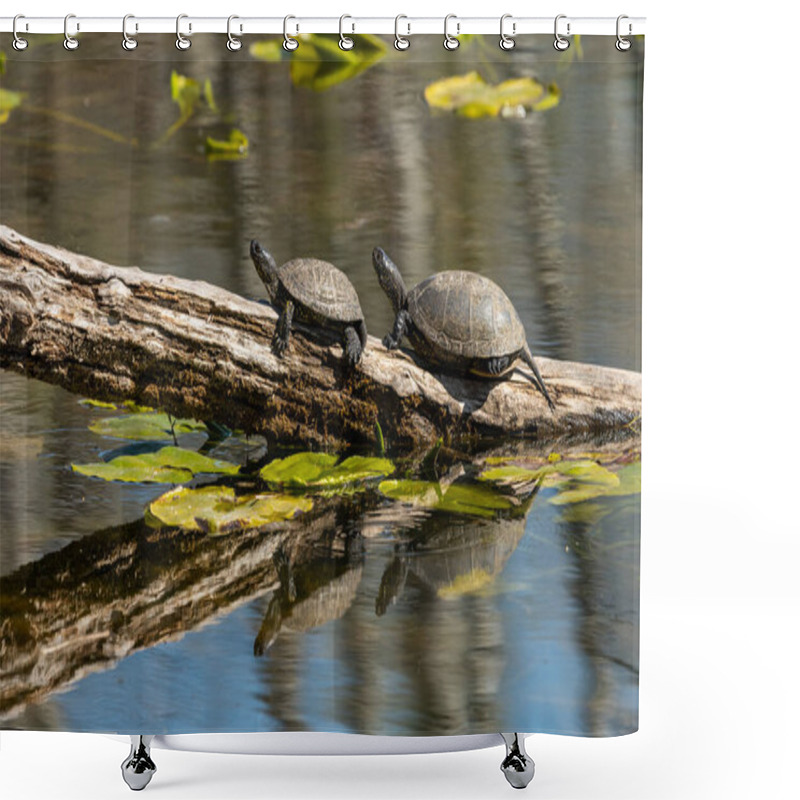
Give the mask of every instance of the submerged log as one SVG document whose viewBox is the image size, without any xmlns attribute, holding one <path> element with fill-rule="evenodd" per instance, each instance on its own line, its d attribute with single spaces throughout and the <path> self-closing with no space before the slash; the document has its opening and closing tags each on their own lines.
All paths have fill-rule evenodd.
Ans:
<svg viewBox="0 0 800 800">
<path fill-rule="evenodd" d="M 354 443 L 375 442 L 378 422 L 389 447 L 413 448 L 466 438 L 518 436 L 547 441 L 625 429 L 637 424 L 641 413 L 641 378 L 640 373 L 538 357 L 537 362 L 557 408 L 553 414 L 521 365 L 509 379 L 497 382 L 458 378 L 432 372 L 410 351 L 388 351 L 372 336 L 356 372 L 347 378 L 341 370 L 341 345 L 323 332 L 300 331 L 281 360 L 269 348 L 277 317 L 273 309 L 203 282 L 147 273 L 134 267 L 119 267 L 32 240 L 0 224 L 0 365 L 92 398 L 109 401 L 132 400 L 181 416 L 214 421 L 277 441 L 337 448 Z"/>
</svg>

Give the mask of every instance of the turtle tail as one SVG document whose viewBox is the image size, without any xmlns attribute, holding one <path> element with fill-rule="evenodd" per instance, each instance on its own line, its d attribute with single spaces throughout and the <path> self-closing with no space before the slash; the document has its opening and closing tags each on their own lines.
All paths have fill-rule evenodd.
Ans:
<svg viewBox="0 0 800 800">
<path fill-rule="evenodd" d="M 529 348 L 526 344 L 522 352 L 522 358 L 530 367 L 535 377 L 534 383 L 545 398 L 551 411 L 555 412 L 555 406 L 548 392 L 538 368 L 534 360 Z"/>
</svg>

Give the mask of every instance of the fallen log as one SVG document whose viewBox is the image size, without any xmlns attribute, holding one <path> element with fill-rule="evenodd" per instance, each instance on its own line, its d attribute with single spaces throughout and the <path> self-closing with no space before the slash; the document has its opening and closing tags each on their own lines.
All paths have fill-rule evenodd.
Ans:
<svg viewBox="0 0 800 800">
<path fill-rule="evenodd" d="M 0 224 L 0 365 L 92 398 L 109 401 L 132 400 L 181 416 L 214 421 L 277 441 L 331 448 L 375 441 L 377 422 L 390 448 L 426 447 L 441 437 L 447 442 L 466 438 L 524 437 L 543 441 L 590 436 L 637 426 L 641 412 L 641 374 L 593 365 L 541 358 L 536 359 L 557 408 L 554 414 L 521 367 L 507 380 L 495 382 L 459 378 L 432 372 L 411 351 L 388 351 L 372 335 L 356 372 L 347 378 L 342 372 L 340 343 L 320 331 L 297 334 L 283 360 L 272 354 L 270 343 L 277 318 L 274 309 L 203 282 L 147 273 L 135 267 L 119 267 L 32 240 Z"/>
<path fill-rule="evenodd" d="M 27 706 L 92 673 L 107 670 L 132 654 L 177 639 L 280 587 L 280 577 L 275 558 L 279 551 L 295 571 L 322 559 L 327 567 L 319 581 L 334 581 L 344 573 L 351 573 L 354 580 L 361 577 L 361 561 L 351 557 L 336 538 L 336 512 L 339 502 L 335 499 L 308 514 L 286 522 L 240 531 L 233 536 L 211 537 L 172 529 L 152 530 L 141 520 L 118 527 L 98 531 L 17 570 L 14 574 L 0 578 L 0 722 L 19 713 Z M 326 596 L 331 608 L 318 611 L 318 625 L 343 612 L 339 598 Z"/>
</svg>

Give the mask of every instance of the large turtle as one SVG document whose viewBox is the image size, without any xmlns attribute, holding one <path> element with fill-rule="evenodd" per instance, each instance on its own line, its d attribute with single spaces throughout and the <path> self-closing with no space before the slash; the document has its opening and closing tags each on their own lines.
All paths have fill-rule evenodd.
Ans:
<svg viewBox="0 0 800 800">
<path fill-rule="evenodd" d="M 345 274 L 330 263 L 312 258 L 294 259 L 278 267 L 274 259 L 256 240 L 251 240 L 250 254 L 256 269 L 267 290 L 270 302 L 280 314 L 272 342 L 273 351 L 280 357 L 287 347 L 293 321 L 297 320 L 307 324 L 341 332 L 345 367 L 350 369 L 358 362 L 367 343 L 367 332 L 363 314 L 356 291 Z"/>
<path fill-rule="evenodd" d="M 381 286 L 391 301 L 396 316 L 392 331 L 383 338 L 383 345 L 389 349 L 398 348 L 404 335 L 409 338 L 415 350 L 434 364 L 448 370 L 490 379 L 498 379 L 511 372 L 517 359 L 525 361 L 534 373 L 533 382 L 541 392 L 552 411 L 554 406 L 528 346 L 523 326 L 511 301 L 499 286 L 487 278 L 472 272 L 450 271 L 435 273 L 408 291 L 397 267 L 379 246 L 373 250 L 373 264 Z"/>
</svg>

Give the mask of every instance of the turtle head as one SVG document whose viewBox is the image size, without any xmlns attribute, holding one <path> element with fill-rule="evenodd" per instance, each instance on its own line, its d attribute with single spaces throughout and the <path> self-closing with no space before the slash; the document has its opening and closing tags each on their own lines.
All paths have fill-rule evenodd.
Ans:
<svg viewBox="0 0 800 800">
<path fill-rule="evenodd" d="M 397 267 L 381 247 L 375 247 L 372 254 L 373 266 L 377 274 L 380 285 L 389 298 L 396 314 L 406 305 L 407 290 L 402 277 Z"/>
<path fill-rule="evenodd" d="M 250 255 L 258 274 L 265 286 L 270 300 L 272 301 L 276 295 L 279 281 L 277 264 L 274 259 L 260 244 L 257 240 L 252 240 L 250 244 Z"/>
</svg>

